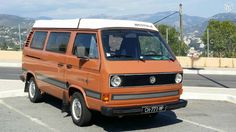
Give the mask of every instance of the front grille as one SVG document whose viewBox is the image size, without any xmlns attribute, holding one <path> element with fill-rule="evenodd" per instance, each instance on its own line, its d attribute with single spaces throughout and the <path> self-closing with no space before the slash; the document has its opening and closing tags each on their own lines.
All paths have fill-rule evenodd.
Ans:
<svg viewBox="0 0 236 132">
<path fill-rule="evenodd" d="M 122 80 L 121 86 L 119 87 L 132 86 L 137 86 L 154 85 L 158 85 L 171 84 L 175 84 L 175 77 L 177 73 L 159 73 L 161 74 L 156 74 L 140 75 L 118 75 Z M 156 78 L 156 82 L 155 83 L 151 83 L 150 81 L 150 77 L 152 76 Z"/>
</svg>

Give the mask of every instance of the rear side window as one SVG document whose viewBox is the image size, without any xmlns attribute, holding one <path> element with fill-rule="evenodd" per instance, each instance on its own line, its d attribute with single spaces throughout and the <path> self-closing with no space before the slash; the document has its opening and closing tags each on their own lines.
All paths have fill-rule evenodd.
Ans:
<svg viewBox="0 0 236 132">
<path fill-rule="evenodd" d="M 68 41 L 69 43 L 70 33 L 68 32 L 51 32 L 49 38 L 46 48 L 47 51 L 50 51 L 60 53 L 65 53 L 67 49 Z"/>
<path fill-rule="evenodd" d="M 47 32 L 36 31 L 34 34 L 31 44 L 31 46 L 29 47 L 36 49 L 41 49 L 42 50 L 43 49 L 47 34 Z"/>
<path fill-rule="evenodd" d="M 98 52 L 97 43 L 96 34 L 90 34 L 78 33 L 76 36 L 73 48 L 73 53 L 74 55 L 78 55 L 77 51 L 76 50 L 77 47 L 85 47 L 86 51 L 86 56 L 87 56 L 92 59 L 97 59 L 98 57 Z"/>
</svg>

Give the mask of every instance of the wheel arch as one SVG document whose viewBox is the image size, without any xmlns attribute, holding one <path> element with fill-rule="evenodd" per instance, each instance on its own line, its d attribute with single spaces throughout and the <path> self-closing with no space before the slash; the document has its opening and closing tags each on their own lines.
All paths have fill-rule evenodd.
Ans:
<svg viewBox="0 0 236 132">
<path fill-rule="evenodd" d="M 88 102 L 87 101 L 86 94 L 83 88 L 73 85 L 70 85 L 68 91 L 68 95 L 70 102 L 71 100 L 71 96 L 72 98 L 73 93 L 77 92 L 81 93 L 85 101 L 87 107 L 89 108 Z"/>
<path fill-rule="evenodd" d="M 27 88 L 28 82 L 32 76 L 33 77 L 35 78 L 35 74 L 33 72 L 27 71 L 26 76 L 25 85 L 24 92 L 28 92 L 30 90 Z"/>
</svg>

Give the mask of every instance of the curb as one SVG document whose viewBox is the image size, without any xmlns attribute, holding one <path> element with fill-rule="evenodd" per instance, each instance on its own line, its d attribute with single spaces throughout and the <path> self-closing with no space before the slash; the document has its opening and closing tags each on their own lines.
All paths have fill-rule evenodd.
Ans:
<svg viewBox="0 0 236 132">
<path fill-rule="evenodd" d="M 184 74 L 195 74 L 210 75 L 236 75 L 236 69 L 234 70 L 219 70 L 221 69 L 217 70 L 219 69 L 211 70 L 195 70 L 183 69 Z"/>
</svg>

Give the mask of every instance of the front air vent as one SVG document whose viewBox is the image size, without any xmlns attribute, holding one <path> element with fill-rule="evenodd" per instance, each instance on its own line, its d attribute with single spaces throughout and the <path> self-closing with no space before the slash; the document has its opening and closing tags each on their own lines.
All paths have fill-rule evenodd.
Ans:
<svg viewBox="0 0 236 132">
<path fill-rule="evenodd" d="M 27 37 L 27 40 L 25 42 L 24 47 L 28 47 L 33 34 L 33 31 L 31 31 Z"/>
</svg>

